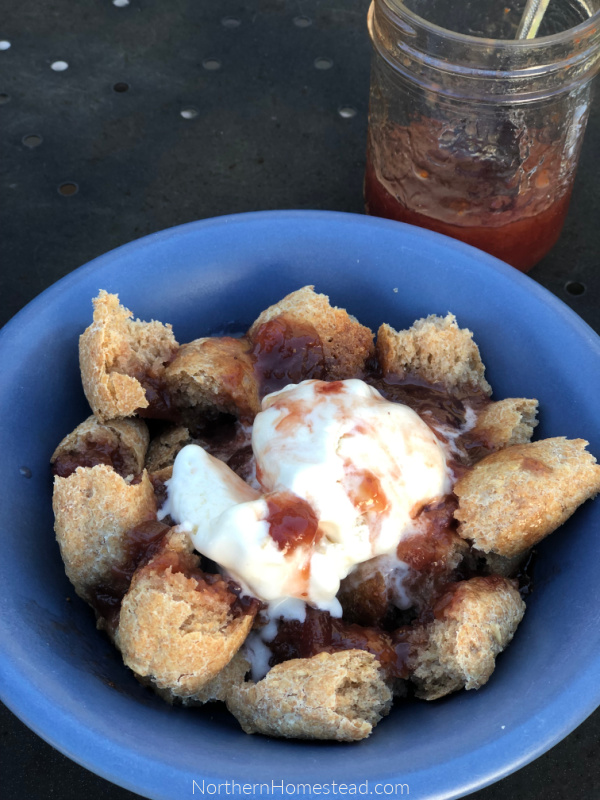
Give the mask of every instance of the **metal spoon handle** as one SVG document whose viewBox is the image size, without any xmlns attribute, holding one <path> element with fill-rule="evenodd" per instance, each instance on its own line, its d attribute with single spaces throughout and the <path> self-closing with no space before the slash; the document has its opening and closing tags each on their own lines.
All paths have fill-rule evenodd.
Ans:
<svg viewBox="0 0 600 800">
<path fill-rule="evenodd" d="M 536 36 L 550 0 L 527 0 L 527 1 L 516 35 L 516 39 L 534 39 Z"/>
</svg>

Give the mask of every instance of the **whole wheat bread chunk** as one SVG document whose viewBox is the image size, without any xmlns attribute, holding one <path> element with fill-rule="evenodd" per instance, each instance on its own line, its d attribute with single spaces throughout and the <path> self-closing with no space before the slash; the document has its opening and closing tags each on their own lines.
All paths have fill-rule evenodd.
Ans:
<svg viewBox="0 0 600 800">
<path fill-rule="evenodd" d="M 311 658 L 289 660 L 272 668 L 259 683 L 246 683 L 228 695 L 227 705 L 246 733 L 258 733 L 280 737 L 314 739 L 334 739 L 340 741 L 356 741 L 369 736 L 373 728 L 390 709 L 392 699 L 391 692 L 380 676 L 378 663 L 373 655 L 361 650 L 348 650 L 332 654 L 322 653 Z"/>
<path fill-rule="evenodd" d="M 165 468 L 173 465 L 177 453 L 186 445 L 192 443 L 192 438 L 188 429 L 183 426 L 170 426 L 153 439 L 150 443 L 146 457 L 145 465 L 147 470 L 151 473 L 158 472 Z"/>
<path fill-rule="evenodd" d="M 510 642 L 524 614 L 525 606 L 512 582 L 498 576 L 474 578 L 454 585 L 439 602 L 442 608 L 436 611 L 436 619 L 422 630 L 417 632 L 411 665 L 413 672 L 411 679 L 416 686 L 416 696 L 428 700 L 434 700 L 462 688 L 477 689 L 486 683 L 494 670 L 496 657 Z"/>
<path fill-rule="evenodd" d="M 130 419 L 112 420 L 106 423 L 102 423 L 93 414 L 60 442 L 50 460 L 52 465 L 66 457 L 76 463 L 79 458 L 84 458 L 87 451 L 99 446 L 103 451 L 112 455 L 113 467 L 123 477 L 139 474 L 142 470 L 149 442 L 148 430 L 144 421 L 139 419 Z"/>
<path fill-rule="evenodd" d="M 152 485 L 145 470 L 139 484 L 130 484 L 107 465 L 98 465 L 91 468 L 80 467 L 68 478 L 54 477 L 53 505 L 56 537 L 59 544 L 67 575 L 79 596 L 92 604 L 94 587 L 104 583 L 110 583 L 112 567 L 121 564 L 127 555 L 124 549 L 124 533 L 142 522 L 155 518 L 156 504 Z"/>
<path fill-rule="evenodd" d="M 217 591 L 213 585 L 204 584 L 198 574 L 199 558 L 192 553 L 192 547 L 186 534 L 177 531 L 175 536 L 170 536 L 167 547 L 146 565 L 136 570 L 129 589 L 122 602 L 116 639 L 126 665 L 163 695 L 191 702 L 214 693 L 218 687 L 206 688 L 231 661 L 245 640 L 253 624 L 253 614 L 232 616 L 224 582 Z M 224 691 L 224 684 L 218 691 Z"/>
<path fill-rule="evenodd" d="M 238 690 L 244 683 L 246 674 L 250 671 L 250 665 L 239 650 L 227 665 L 211 680 L 203 686 L 199 691 L 192 695 L 182 697 L 175 694 L 169 689 L 158 689 L 151 679 L 147 678 L 141 679 L 141 682 L 153 689 L 162 699 L 171 704 L 180 704 L 184 706 L 200 706 L 210 702 L 225 701 L 230 693 Z"/>
<path fill-rule="evenodd" d="M 384 374 L 394 373 L 402 378 L 413 376 L 430 383 L 441 383 L 450 391 L 480 390 L 489 396 L 493 391 L 484 376 L 485 369 L 471 331 L 459 328 L 454 315 L 449 313 L 444 317 L 433 315 L 417 320 L 410 329 L 397 332 L 387 324 L 381 325 L 377 335 L 376 352 Z"/>
<path fill-rule="evenodd" d="M 564 436 L 510 447 L 485 457 L 457 482 L 453 490 L 460 501 L 455 516 L 460 523 L 458 530 L 459 535 L 471 541 L 478 550 L 495 553 L 510 558 L 530 548 L 565 522 L 581 503 L 600 492 L 600 467 L 593 456 L 585 450 L 587 442 L 580 439 L 568 440 Z"/>
<path fill-rule="evenodd" d="M 116 418 L 133 416 L 138 408 L 146 408 L 148 404 L 143 386 L 134 374 L 149 373 L 159 378 L 164 371 L 164 366 L 173 356 L 178 346 L 172 332 L 172 327 L 156 321 L 146 322 L 132 319 L 133 313 L 119 304 L 118 296 L 101 290 L 93 302 L 94 307 L 93 322 L 80 337 L 79 346 L 80 366 L 84 391 L 93 412 L 103 422 Z"/>
<path fill-rule="evenodd" d="M 314 293 L 314 286 L 306 286 L 293 292 L 261 313 L 248 332 L 250 339 L 254 338 L 262 325 L 282 315 L 312 326 L 320 338 L 323 348 L 329 379 L 336 380 L 355 377 L 361 374 L 364 369 L 366 361 L 374 352 L 372 331 L 361 324 L 345 310 L 330 305 L 329 299 L 326 295 Z"/>
<path fill-rule="evenodd" d="M 475 427 L 468 433 L 475 438 L 483 440 L 486 451 L 493 452 L 517 444 L 523 444 L 529 442 L 538 423 L 536 418 L 538 407 L 538 401 L 534 399 L 518 398 L 508 398 L 497 402 L 493 402 L 486 406 L 478 415 Z"/>
<path fill-rule="evenodd" d="M 253 418 L 260 409 L 258 386 L 254 373 L 254 364 L 247 340 L 228 337 L 216 338 L 202 338 L 184 345 L 179 350 L 176 357 L 166 370 L 165 377 L 168 388 L 184 420 L 193 424 L 196 414 L 211 410 L 232 414 L 236 416 Z"/>
</svg>

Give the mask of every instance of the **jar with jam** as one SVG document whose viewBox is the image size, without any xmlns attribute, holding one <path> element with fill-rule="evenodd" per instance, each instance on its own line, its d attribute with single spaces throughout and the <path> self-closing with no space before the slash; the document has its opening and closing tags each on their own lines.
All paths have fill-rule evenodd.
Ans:
<svg viewBox="0 0 600 800">
<path fill-rule="evenodd" d="M 600 0 L 551 0 L 536 39 L 514 39 L 526 0 L 462 0 L 373 0 L 367 21 L 374 49 L 371 85 L 365 193 L 366 213 L 422 226 L 453 237 L 488 252 L 525 272 L 532 268 L 556 243 L 566 216 L 590 104 L 592 80 L 600 68 Z"/>
</svg>

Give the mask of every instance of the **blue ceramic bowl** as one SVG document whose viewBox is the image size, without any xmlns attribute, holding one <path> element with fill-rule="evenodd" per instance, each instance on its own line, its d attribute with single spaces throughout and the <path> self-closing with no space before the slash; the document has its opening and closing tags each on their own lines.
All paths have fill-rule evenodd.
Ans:
<svg viewBox="0 0 600 800">
<path fill-rule="evenodd" d="M 401 794 L 390 785 L 409 784 L 410 795 L 425 800 L 457 798 L 489 784 L 540 755 L 582 722 L 600 702 L 599 549 L 600 503 L 587 503 L 562 529 L 539 548 L 535 588 L 522 625 L 487 687 L 438 702 L 396 707 L 368 740 L 357 744 L 287 741 L 244 735 L 233 718 L 215 705 L 194 711 L 169 707 L 138 684 L 106 639 L 95 630 L 92 612 L 76 597 L 66 578 L 52 531 L 51 490 L 48 461 L 56 443 L 90 413 L 80 386 L 76 340 L 91 318 L 91 299 L 102 288 L 114 293 L 141 318 L 172 322 L 178 341 L 247 326 L 260 311 L 289 292 L 309 283 L 375 330 L 383 320 L 401 329 L 423 315 L 453 311 L 475 334 L 496 397 L 520 396 L 540 398 L 540 437 L 563 435 L 590 439 L 592 452 L 600 456 L 597 404 L 600 396 L 600 340 L 573 312 L 527 277 L 470 247 L 417 228 L 368 217 L 322 212 L 276 212 L 243 215 L 194 223 L 149 236 L 103 256 L 58 282 L 21 311 L 0 334 L 0 419 L 2 426 L 2 557 L 0 561 L 0 687 L 1 699 L 33 730 L 71 758 L 109 780 L 153 799 L 179 798 L 211 791 L 210 783 L 267 784 L 271 796 L 291 796 L 290 784 L 326 784 L 333 794 L 333 782 L 359 785 L 363 791 Z"/>
</svg>

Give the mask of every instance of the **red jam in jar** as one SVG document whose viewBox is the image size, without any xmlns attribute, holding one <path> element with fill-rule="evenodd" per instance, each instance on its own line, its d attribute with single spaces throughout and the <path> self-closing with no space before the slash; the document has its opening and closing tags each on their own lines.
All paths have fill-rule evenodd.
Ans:
<svg viewBox="0 0 600 800">
<path fill-rule="evenodd" d="M 525 272 L 534 267 L 557 241 L 567 213 L 589 109 L 592 79 L 600 69 L 600 32 L 590 9 L 579 8 L 576 14 L 569 0 L 555 0 L 540 37 L 522 41 L 515 37 L 519 17 L 492 0 L 479 0 L 474 3 L 449 3 L 445 0 L 373 0 L 367 21 L 374 52 L 372 63 L 365 193 L 366 213 L 424 227 L 463 241 L 489 253 Z"/>
</svg>

